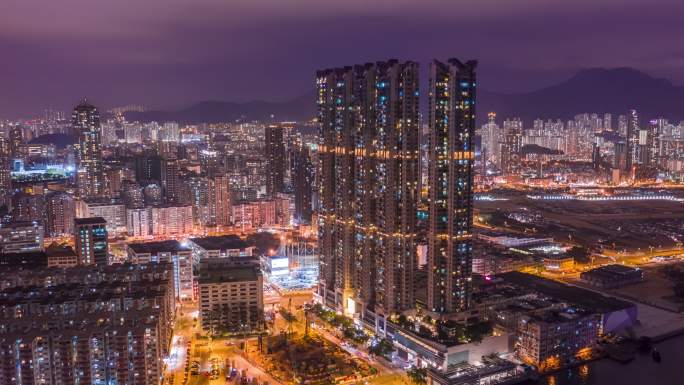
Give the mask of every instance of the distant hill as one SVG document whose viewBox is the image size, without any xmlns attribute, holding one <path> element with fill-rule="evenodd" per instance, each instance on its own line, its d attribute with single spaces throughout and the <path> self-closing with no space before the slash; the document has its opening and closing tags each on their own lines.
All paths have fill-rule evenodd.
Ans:
<svg viewBox="0 0 684 385">
<path fill-rule="evenodd" d="M 307 94 L 285 102 L 275 102 L 255 101 L 244 103 L 217 101 L 204 101 L 183 109 L 175 111 L 158 111 L 132 112 L 126 113 L 126 118 L 130 121 L 141 121 L 145 122 L 154 121 L 160 122 L 173 121 L 185 124 L 227 122 L 239 120 L 256 120 L 269 121 L 273 115 L 275 121 L 306 120 L 313 118 L 315 114 L 315 93 L 313 92 Z"/>
<path fill-rule="evenodd" d="M 568 119 L 579 113 L 611 113 L 615 115 L 625 114 L 628 109 L 636 108 L 643 120 L 663 116 L 675 122 L 684 119 L 684 87 L 676 86 L 665 79 L 655 78 L 637 70 L 629 68 L 618 68 L 612 69 L 594 68 L 580 71 L 576 75 L 561 83 L 531 92 L 512 94 L 505 94 L 479 89 L 477 99 L 478 125 L 484 123 L 488 112 L 495 111 L 500 119 L 509 117 L 521 117 L 528 125 L 535 118 L 554 119 Z M 126 114 L 129 120 L 147 121 L 177 121 L 181 123 L 208 123 L 234 121 L 238 119 L 251 120 L 270 120 L 272 115 L 275 121 L 298 120 L 306 120 L 315 116 L 315 93 L 313 90 L 305 95 L 283 102 L 274 102 L 256 101 L 244 103 L 217 101 L 205 101 L 177 111 L 162 111 L 130 112 Z M 427 100 L 421 100 L 423 112 L 426 117 Z"/>
<path fill-rule="evenodd" d="M 54 144 L 57 148 L 62 149 L 66 147 L 75 143 L 76 139 L 74 136 L 66 134 L 46 134 L 32 139 L 29 143 L 32 144 Z"/>
<path fill-rule="evenodd" d="M 527 144 L 522 147 L 520 152 L 523 154 L 527 154 L 550 155 L 562 155 L 564 151 L 556 150 L 545 147 L 540 146 L 536 144 Z"/>
<path fill-rule="evenodd" d="M 499 94 L 481 90 L 478 96 L 478 119 L 482 123 L 486 118 L 487 112 L 494 111 L 500 118 L 511 117 L 520 117 L 527 123 L 536 118 L 555 118 L 568 119 L 579 113 L 592 112 L 600 113 L 625 114 L 628 109 L 635 108 L 643 120 L 662 116 L 676 122 L 684 119 L 684 87 L 675 86 L 666 79 L 655 78 L 637 70 L 629 68 L 620 68 L 612 69 L 594 68 L 581 71 L 571 78 L 558 84 L 528 93 L 514 94 Z M 614 116 L 614 126 L 617 121 Z"/>
</svg>

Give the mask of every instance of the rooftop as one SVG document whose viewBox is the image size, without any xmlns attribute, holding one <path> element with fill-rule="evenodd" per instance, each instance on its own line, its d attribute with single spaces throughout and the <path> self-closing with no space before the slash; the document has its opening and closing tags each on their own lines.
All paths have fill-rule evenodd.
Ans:
<svg viewBox="0 0 684 385">
<path fill-rule="evenodd" d="M 633 307 L 634 304 L 611 297 L 605 296 L 599 293 L 577 287 L 564 284 L 560 282 L 547 279 L 529 274 L 514 271 L 497 275 L 507 282 L 541 293 L 550 297 L 569 302 L 595 312 L 605 313 Z"/>
<path fill-rule="evenodd" d="M 0 266 L 13 267 L 38 268 L 45 267 L 47 266 L 47 257 L 45 252 L 39 251 L 35 252 L 13 253 L 0 254 Z"/>
<path fill-rule="evenodd" d="M 55 243 L 51 243 L 46 250 L 46 254 L 49 256 L 75 256 L 76 254 L 74 250 L 71 246 L 65 245 L 60 245 Z"/>
<path fill-rule="evenodd" d="M 220 283 L 229 282 L 252 281 L 256 281 L 261 274 L 259 267 L 255 264 L 251 265 L 238 265 L 227 263 L 210 263 L 208 264 L 203 264 L 200 268 L 200 272 L 198 280 L 199 284 L 206 283 Z"/>
<path fill-rule="evenodd" d="M 225 235 L 221 236 L 214 236 L 199 238 L 194 238 L 190 239 L 193 243 L 205 250 L 217 250 L 240 249 L 244 249 L 248 247 L 247 243 L 239 237 L 235 235 Z"/>
<path fill-rule="evenodd" d="M 13 222 L 5 223 L 0 223 L 0 228 L 9 228 L 13 229 L 15 228 L 32 227 L 40 226 L 37 222 L 33 221 L 17 221 Z"/>
<path fill-rule="evenodd" d="M 105 219 L 101 217 L 89 217 L 85 218 L 76 218 L 75 220 L 75 224 L 78 225 L 88 225 L 105 224 L 107 223 Z"/>
<path fill-rule="evenodd" d="M 612 264 L 610 265 L 602 266 L 591 270 L 586 273 L 595 273 L 609 275 L 613 275 L 622 276 L 632 274 L 640 271 L 640 269 L 626 266 L 618 264 Z"/>
<path fill-rule="evenodd" d="M 190 250 L 189 246 L 185 246 L 176 240 L 167 240 L 163 241 L 140 243 L 134 243 L 128 244 L 128 247 L 136 253 L 150 253 L 165 252 L 186 251 Z"/>
</svg>

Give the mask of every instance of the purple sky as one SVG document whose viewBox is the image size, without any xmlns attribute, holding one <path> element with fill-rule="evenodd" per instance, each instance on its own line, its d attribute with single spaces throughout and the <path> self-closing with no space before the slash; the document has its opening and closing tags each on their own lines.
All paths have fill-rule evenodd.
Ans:
<svg viewBox="0 0 684 385">
<path fill-rule="evenodd" d="M 480 59 L 480 86 L 496 91 L 526 91 L 562 80 L 581 68 L 630 66 L 684 85 L 684 0 L 275 0 L 0 0 L 0 118 L 34 114 L 49 106 L 65 110 L 84 95 L 103 108 L 136 102 L 166 109 L 208 99 L 243 101 L 255 99 L 281 100 L 305 94 L 312 86 L 315 69 L 390 58 L 411 59 L 426 64 L 432 58 L 462 57 Z"/>
</svg>

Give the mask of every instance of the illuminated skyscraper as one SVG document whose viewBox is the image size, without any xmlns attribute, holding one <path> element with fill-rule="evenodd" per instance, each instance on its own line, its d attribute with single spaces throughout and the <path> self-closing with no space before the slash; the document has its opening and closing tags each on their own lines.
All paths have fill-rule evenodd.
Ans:
<svg viewBox="0 0 684 385">
<path fill-rule="evenodd" d="M 4 200 L 6 196 L 10 194 L 11 188 L 11 164 L 12 164 L 10 147 L 8 141 L 1 137 L 0 138 L 0 201 Z"/>
<path fill-rule="evenodd" d="M 21 149 L 23 142 L 23 136 L 22 127 L 17 124 L 11 126 L 9 133 L 9 145 L 12 158 L 22 158 Z"/>
<path fill-rule="evenodd" d="M 194 216 L 197 223 L 206 226 L 228 226 L 231 222 L 231 213 L 232 209 L 230 193 L 229 176 L 217 176 L 212 178 L 204 177 L 198 177 L 189 179 L 191 200 Z"/>
<path fill-rule="evenodd" d="M 181 202 L 181 182 L 179 177 L 180 169 L 178 161 L 175 157 L 170 157 L 162 160 L 161 163 L 161 173 L 160 171 L 162 195 L 164 203 L 171 204 L 175 204 Z"/>
<path fill-rule="evenodd" d="M 72 123 L 73 129 L 78 138 L 78 142 L 76 145 L 77 152 L 76 156 L 78 167 L 78 182 L 81 195 L 85 197 L 94 197 L 103 195 L 105 184 L 103 178 L 101 144 L 101 129 L 99 112 L 96 107 L 90 104 L 84 99 L 81 103 L 75 107 L 72 116 Z"/>
<path fill-rule="evenodd" d="M 484 161 L 490 160 L 494 162 L 498 161 L 500 158 L 500 130 L 498 124 L 496 124 L 496 113 L 490 112 L 488 115 L 488 123 L 482 126 L 481 131 L 483 152 L 484 154 Z"/>
<path fill-rule="evenodd" d="M 312 186 L 314 186 L 314 169 L 310 153 L 310 149 L 307 145 L 300 143 L 296 143 L 293 148 L 292 153 L 292 183 L 294 188 L 295 220 L 298 223 L 310 224 L 312 219 Z"/>
<path fill-rule="evenodd" d="M 629 172 L 632 170 L 632 166 L 639 163 L 639 120 L 637 111 L 632 109 L 628 111 L 627 118 L 626 136 L 627 150 L 626 167 L 625 171 Z"/>
<path fill-rule="evenodd" d="M 269 197 L 274 198 L 276 194 L 284 191 L 285 154 L 283 135 L 283 127 L 278 125 L 270 125 L 265 128 L 265 156 L 267 164 L 266 173 L 266 190 Z"/>
<path fill-rule="evenodd" d="M 506 175 L 515 174 L 518 170 L 520 166 L 520 154 L 523 144 L 523 122 L 518 118 L 504 121 L 503 128 L 503 140 L 500 144 L 500 170 Z"/>
<path fill-rule="evenodd" d="M 472 264 L 473 176 L 474 149 L 472 144 L 475 129 L 476 61 L 463 62 L 450 58 L 446 64 L 435 60 L 430 67 L 430 121 L 429 217 L 428 238 L 428 310 L 438 313 L 450 313 L 468 309 L 470 300 Z"/>
<path fill-rule="evenodd" d="M 325 70 L 317 72 L 318 116 L 320 127 L 319 168 L 319 244 L 321 259 L 319 294 L 328 305 L 352 313 L 362 313 L 365 317 L 374 314 L 379 318 L 414 307 L 414 275 L 416 259 L 416 205 L 418 200 L 419 162 L 419 95 L 418 64 L 411 62 L 392 61 Z"/>
</svg>

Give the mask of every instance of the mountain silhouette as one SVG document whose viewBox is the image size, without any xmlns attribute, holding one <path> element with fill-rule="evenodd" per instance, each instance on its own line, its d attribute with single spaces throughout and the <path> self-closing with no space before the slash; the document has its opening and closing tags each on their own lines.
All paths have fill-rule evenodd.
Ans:
<svg viewBox="0 0 684 385">
<path fill-rule="evenodd" d="M 315 113 L 315 92 L 310 93 L 284 102 L 253 101 L 244 103 L 217 101 L 203 101 L 189 107 L 175 111 L 161 111 L 129 112 L 125 114 L 128 121 L 140 121 L 144 122 L 155 121 L 159 122 L 174 121 L 184 124 L 209 123 L 258 120 L 263 121 L 283 121 L 306 120 L 313 118 Z"/>
<path fill-rule="evenodd" d="M 684 87 L 674 85 L 666 79 L 656 78 L 632 68 L 593 68 L 580 71 L 570 78 L 560 83 L 531 92 L 519 93 L 497 93 L 482 89 L 478 90 L 477 103 L 478 126 L 485 122 L 488 112 L 496 112 L 499 119 L 521 117 L 530 126 L 533 119 L 571 119 L 574 115 L 582 113 L 610 113 L 616 115 L 625 114 L 628 109 L 636 109 L 643 120 L 662 116 L 676 122 L 684 119 Z M 176 121 L 183 124 L 226 122 L 241 120 L 283 121 L 292 120 L 307 120 L 315 117 L 315 90 L 306 94 L 284 102 L 257 101 L 242 103 L 215 101 L 205 101 L 177 111 L 161 111 L 131 112 L 126 115 L 129 120 L 148 121 Z M 427 101 L 422 100 L 423 110 L 427 105 Z"/>
<path fill-rule="evenodd" d="M 610 113 L 615 115 L 626 114 L 628 109 L 636 109 L 643 120 L 663 116 L 676 123 L 684 118 L 684 87 L 676 86 L 666 79 L 655 78 L 632 68 L 617 68 L 613 69 L 593 68 L 580 71 L 569 79 L 558 84 L 527 93 L 515 94 L 503 94 L 480 90 L 478 97 L 478 120 L 481 124 L 486 118 L 488 112 L 496 112 L 499 118 L 518 117 L 530 124 L 533 119 L 541 118 L 548 119 L 570 119 L 579 113 Z"/>
</svg>

